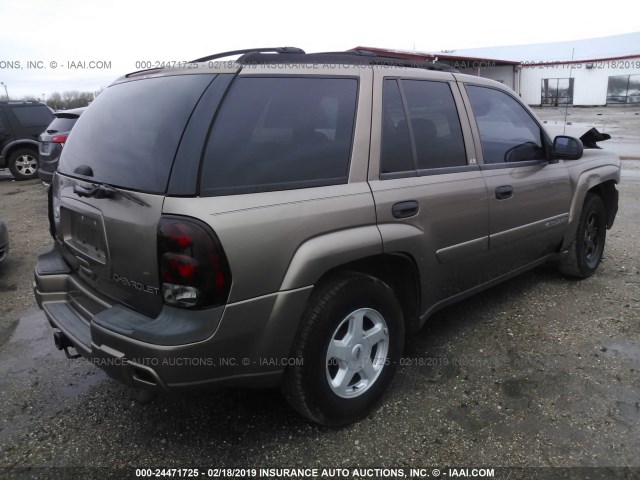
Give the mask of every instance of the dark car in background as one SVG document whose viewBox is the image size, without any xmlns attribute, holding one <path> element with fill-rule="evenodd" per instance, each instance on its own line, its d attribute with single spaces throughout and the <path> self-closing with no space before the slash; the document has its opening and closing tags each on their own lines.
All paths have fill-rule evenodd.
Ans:
<svg viewBox="0 0 640 480">
<path fill-rule="evenodd" d="M 45 104 L 34 101 L 1 101 L 0 106 L 0 168 L 9 168 L 15 180 L 24 180 L 36 178 L 38 166 L 38 137 L 54 119 L 53 111 Z"/>
<path fill-rule="evenodd" d="M 55 112 L 55 117 L 51 123 L 43 133 L 39 136 L 39 162 L 38 175 L 43 182 L 50 183 L 57 168 L 59 159 L 70 132 L 77 120 L 85 109 L 85 107 Z"/>
</svg>

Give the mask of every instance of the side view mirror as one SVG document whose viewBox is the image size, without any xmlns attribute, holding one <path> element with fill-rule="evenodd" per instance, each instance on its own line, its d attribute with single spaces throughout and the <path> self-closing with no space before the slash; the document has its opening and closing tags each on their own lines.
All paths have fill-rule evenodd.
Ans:
<svg viewBox="0 0 640 480">
<path fill-rule="evenodd" d="M 553 142 L 553 157 L 570 160 L 576 160 L 582 157 L 583 153 L 583 146 L 582 141 L 574 137 L 566 136 L 556 136 Z"/>
</svg>

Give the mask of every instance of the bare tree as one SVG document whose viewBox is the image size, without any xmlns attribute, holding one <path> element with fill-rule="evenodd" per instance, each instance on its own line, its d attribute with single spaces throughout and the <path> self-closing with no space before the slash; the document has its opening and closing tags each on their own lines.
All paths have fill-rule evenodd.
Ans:
<svg viewBox="0 0 640 480">
<path fill-rule="evenodd" d="M 63 109 L 63 103 L 61 94 L 58 92 L 53 92 L 49 97 L 46 102 L 49 106 L 50 107 L 55 110 Z"/>
<path fill-rule="evenodd" d="M 83 92 L 75 90 L 61 92 L 54 92 L 47 98 L 46 102 L 53 110 L 63 110 L 88 106 L 100 92 Z"/>
</svg>

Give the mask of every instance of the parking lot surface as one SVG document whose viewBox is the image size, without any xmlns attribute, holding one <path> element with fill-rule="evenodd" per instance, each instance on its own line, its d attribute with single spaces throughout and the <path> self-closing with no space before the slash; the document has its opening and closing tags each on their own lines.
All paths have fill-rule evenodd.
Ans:
<svg viewBox="0 0 640 480">
<path fill-rule="evenodd" d="M 12 247 L 10 260 L 0 267 L 0 469 L 29 466 L 162 467 L 408 467 L 458 465 L 467 466 L 640 466 L 640 161 L 625 160 L 618 217 L 608 234 L 604 260 L 595 276 L 579 282 L 562 277 L 550 266 L 541 267 L 438 313 L 418 334 L 408 340 L 395 384 L 382 406 L 366 419 L 343 429 L 329 429 L 309 424 L 290 410 L 278 391 L 226 390 L 161 396 L 146 406 L 135 401 L 131 392 L 85 360 L 69 360 L 53 346 L 52 331 L 35 304 L 30 288 L 36 253 L 48 244 L 45 189 L 38 181 L 17 182 L 0 175 L 0 215 L 9 225 Z M 0 477 L 6 477 L 11 470 L 0 470 Z"/>
</svg>

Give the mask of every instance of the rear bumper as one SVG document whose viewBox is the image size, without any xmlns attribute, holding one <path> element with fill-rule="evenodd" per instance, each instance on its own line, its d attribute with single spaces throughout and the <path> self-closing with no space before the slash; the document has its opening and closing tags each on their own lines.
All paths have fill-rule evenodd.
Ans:
<svg viewBox="0 0 640 480">
<path fill-rule="evenodd" d="M 161 331 L 148 333 L 151 339 L 159 338 L 156 342 L 141 340 L 131 327 L 131 318 L 139 319 L 142 315 L 120 304 L 113 304 L 90 289 L 72 272 L 54 248 L 38 257 L 33 287 L 36 299 L 53 328 L 63 332 L 79 353 L 115 379 L 135 387 L 170 390 L 211 386 L 269 387 L 277 385 L 287 364 L 292 361 L 288 358 L 303 311 L 312 287 L 272 294 L 197 313 L 197 321 L 212 322 L 212 332 L 208 338 L 198 341 L 187 341 L 184 336 L 176 335 L 174 340 L 165 332 L 172 327 L 167 322 L 145 317 L 148 325 Z M 189 316 L 195 313 L 183 309 L 181 318 L 172 313 L 168 317 L 174 322 L 190 322 Z"/>
<path fill-rule="evenodd" d="M 49 171 L 45 170 L 41 167 L 39 167 L 37 171 L 38 177 L 44 182 L 48 184 L 52 182 L 53 176 L 55 172 L 55 170 L 53 171 Z"/>
<path fill-rule="evenodd" d="M 39 154 L 38 170 L 37 172 L 39 177 L 43 182 L 47 183 L 51 183 L 53 176 L 57 170 L 59 158 L 58 156 L 52 157 L 51 155 L 47 155 Z"/>
</svg>

